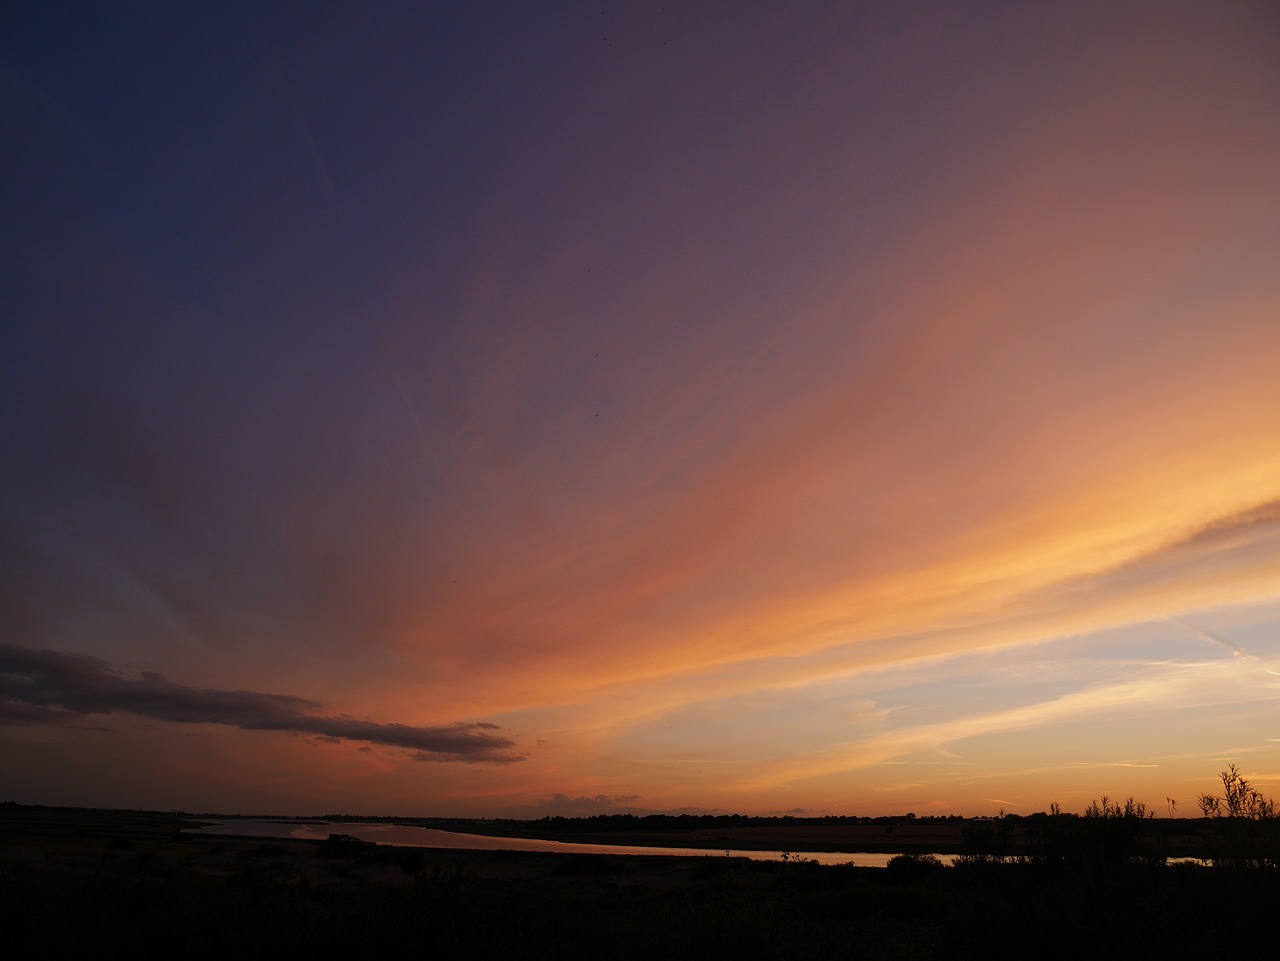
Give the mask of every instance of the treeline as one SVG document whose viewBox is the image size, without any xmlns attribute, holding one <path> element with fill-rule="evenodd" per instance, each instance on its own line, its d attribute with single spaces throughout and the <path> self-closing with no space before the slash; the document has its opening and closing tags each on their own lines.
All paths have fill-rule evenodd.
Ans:
<svg viewBox="0 0 1280 961">
<path fill-rule="evenodd" d="M 836 815 L 809 817 L 787 815 L 771 816 L 753 816 L 734 814 L 657 814 L 641 815 L 618 813 L 575 817 L 556 815 L 531 820 L 497 819 L 486 823 L 516 826 L 536 826 L 541 830 L 550 829 L 577 832 L 689 832 L 697 830 L 776 826 L 820 826 L 865 824 L 892 825 L 910 822 L 962 822 L 967 820 L 960 815 L 918 817 L 913 812 L 902 815 L 870 817 Z"/>
<path fill-rule="evenodd" d="M 1025 861 L 1050 865 L 1068 863 L 1103 866 L 1127 863 L 1165 864 L 1172 857 L 1192 857 L 1218 866 L 1280 868 L 1280 817 L 1273 801 L 1262 794 L 1232 765 L 1220 774 L 1224 794 L 1201 794 L 1197 800 L 1202 819 L 1155 819 L 1153 811 L 1143 802 L 1131 797 L 1122 802 L 1105 795 L 1089 804 L 1082 815 L 1063 813 L 1056 803 L 1049 812 L 1029 816 L 1003 815 L 991 821 L 971 824 L 965 828 L 966 853 L 961 857 L 968 862 Z"/>
<path fill-rule="evenodd" d="M 1095 871 L 1047 870 L 1035 863 L 970 859 L 946 869 L 937 859 L 902 857 L 886 870 L 806 861 L 771 862 L 732 857 L 660 858 L 408 850 L 372 845 L 339 835 L 323 843 L 197 838 L 155 829 L 122 844 L 114 824 L 103 833 L 86 823 L 63 837 L 46 837 L 38 847 L 15 831 L 0 849 L 0 925 L 9 958 L 180 959 L 271 958 L 275 961 L 311 961 L 322 957 L 537 961 L 651 961 L 656 957 L 714 959 L 979 959 L 987 961 L 1113 957 L 1153 958 L 1264 957 L 1274 953 L 1274 933 L 1267 922 L 1280 898 L 1280 873 L 1123 863 Z M 1058 815 L 1061 823 L 1091 821 L 1084 815 Z"/>
</svg>

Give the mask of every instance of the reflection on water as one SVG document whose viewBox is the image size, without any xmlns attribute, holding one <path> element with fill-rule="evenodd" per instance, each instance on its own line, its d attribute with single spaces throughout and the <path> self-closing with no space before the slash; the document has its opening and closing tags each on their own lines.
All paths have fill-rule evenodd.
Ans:
<svg viewBox="0 0 1280 961">
<path fill-rule="evenodd" d="M 783 860 L 784 851 L 740 851 L 724 852 L 713 849 L 579 843 L 527 838 L 495 837 L 392 824 L 360 822 L 294 821 L 219 819 L 198 828 L 187 829 L 189 833 L 315 840 L 325 840 L 332 833 L 344 834 L 375 843 L 414 847 L 479 850 L 529 851 L 563 853 L 687 856 L 701 857 L 730 855 L 758 860 Z M 851 862 L 859 866 L 882 867 L 895 855 L 891 853 L 792 852 L 784 854 L 787 858 L 813 860 L 823 864 L 843 864 Z M 937 855 L 946 863 L 951 863 L 952 855 Z"/>
</svg>

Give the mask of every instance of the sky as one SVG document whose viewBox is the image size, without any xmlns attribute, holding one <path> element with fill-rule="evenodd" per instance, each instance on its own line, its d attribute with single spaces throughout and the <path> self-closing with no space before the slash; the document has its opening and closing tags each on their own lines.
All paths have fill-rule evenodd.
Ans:
<svg viewBox="0 0 1280 961">
<path fill-rule="evenodd" d="M 1232 763 L 1269 796 L 1280 791 L 1280 11 L 1273 2 L 1085 2 L 387 3 L 47 4 L 14 0 L 0 13 L 0 100 L 4 118 L 0 354 L 0 801 L 233 813 L 527 816 L 682 811 L 815 815 L 1027 813 L 1132 794 L 1160 813 L 1188 813 Z"/>
</svg>

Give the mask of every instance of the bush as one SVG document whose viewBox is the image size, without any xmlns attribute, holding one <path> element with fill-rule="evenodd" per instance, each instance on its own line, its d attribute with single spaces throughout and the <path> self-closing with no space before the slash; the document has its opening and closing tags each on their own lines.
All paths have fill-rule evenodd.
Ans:
<svg viewBox="0 0 1280 961">
<path fill-rule="evenodd" d="M 899 854 L 890 859 L 886 866 L 889 879 L 900 882 L 914 882 L 932 877 L 944 868 L 943 862 L 936 856 L 931 854 Z"/>
</svg>

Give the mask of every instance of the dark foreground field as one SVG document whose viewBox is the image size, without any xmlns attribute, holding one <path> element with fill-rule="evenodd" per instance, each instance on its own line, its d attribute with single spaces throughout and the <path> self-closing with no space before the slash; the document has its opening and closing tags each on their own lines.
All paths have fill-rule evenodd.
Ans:
<svg viewBox="0 0 1280 961">
<path fill-rule="evenodd" d="M 681 858 L 448 851 L 381 847 L 361 843 L 244 840 L 179 834 L 184 822 L 172 815 L 0 807 L 0 925 L 6 958 L 324 958 L 718 958 L 1217 958 L 1274 952 L 1280 872 L 1258 869 L 1082 863 L 974 863 L 948 868 L 906 859 L 887 869 L 758 862 L 728 857 Z"/>
</svg>

